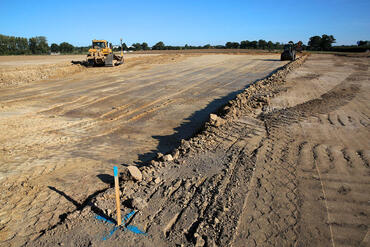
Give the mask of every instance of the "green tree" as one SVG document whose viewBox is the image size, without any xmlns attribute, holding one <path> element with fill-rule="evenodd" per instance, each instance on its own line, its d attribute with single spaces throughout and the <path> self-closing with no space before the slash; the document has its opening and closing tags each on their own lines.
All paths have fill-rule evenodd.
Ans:
<svg viewBox="0 0 370 247">
<path fill-rule="evenodd" d="M 366 46 L 370 44 L 370 41 L 361 40 L 357 42 L 357 45 L 360 46 Z"/>
<path fill-rule="evenodd" d="M 72 53 L 74 50 L 74 46 L 66 42 L 64 42 L 59 45 L 59 49 L 61 53 Z"/>
<path fill-rule="evenodd" d="M 143 50 L 150 50 L 150 49 L 147 43 L 145 42 L 144 41 L 141 45 Z"/>
<path fill-rule="evenodd" d="M 152 50 L 165 50 L 166 47 L 165 46 L 163 42 L 161 41 L 157 43 L 152 47 Z"/>
<path fill-rule="evenodd" d="M 237 42 L 228 42 L 225 44 L 225 48 L 230 49 L 238 49 L 240 46 L 241 45 Z"/>
<path fill-rule="evenodd" d="M 0 55 L 13 55 L 28 54 L 30 53 L 29 48 L 28 40 L 27 38 L 17 37 L 12 36 L 0 35 Z"/>
<path fill-rule="evenodd" d="M 256 49 L 257 49 L 258 45 L 258 42 L 256 41 L 251 41 L 253 42 L 250 42 L 249 46 L 251 47 L 249 48 Z"/>
<path fill-rule="evenodd" d="M 142 50 L 142 47 L 140 43 L 136 43 L 132 44 L 132 46 L 133 47 L 135 51 Z"/>
<path fill-rule="evenodd" d="M 52 53 L 57 53 L 61 50 L 59 50 L 59 45 L 55 43 L 51 44 L 51 47 L 50 48 Z"/>
<path fill-rule="evenodd" d="M 264 40 L 260 39 L 258 42 L 258 48 L 261 49 L 265 49 L 267 46 L 267 42 Z"/>
<path fill-rule="evenodd" d="M 127 45 L 125 44 L 127 43 L 123 43 L 122 45 L 122 49 L 125 51 L 129 50 L 128 49 Z"/>
<path fill-rule="evenodd" d="M 17 40 L 17 44 L 18 54 L 28 54 L 30 53 L 28 43 L 28 39 L 26 38 L 18 37 L 16 38 Z"/>
<path fill-rule="evenodd" d="M 240 49 L 246 49 L 250 48 L 250 41 L 246 40 L 245 41 L 241 41 L 240 44 Z"/>
<path fill-rule="evenodd" d="M 37 36 L 29 39 L 29 48 L 33 55 L 34 54 L 45 54 L 49 52 L 49 48 L 46 37 L 42 36 Z"/>
<path fill-rule="evenodd" d="M 322 50 L 327 51 L 331 49 L 332 45 L 332 44 L 336 42 L 336 40 L 333 35 L 329 35 L 323 34 L 325 35 L 322 35 L 321 39 L 320 46 Z"/>
<path fill-rule="evenodd" d="M 270 51 L 274 49 L 275 47 L 273 42 L 272 41 L 268 41 L 267 44 L 268 50 Z"/>
<path fill-rule="evenodd" d="M 308 44 L 308 45 L 310 48 L 310 50 L 320 50 L 321 48 L 321 37 L 319 36 L 312 36 L 314 37 L 310 37 Z"/>
</svg>

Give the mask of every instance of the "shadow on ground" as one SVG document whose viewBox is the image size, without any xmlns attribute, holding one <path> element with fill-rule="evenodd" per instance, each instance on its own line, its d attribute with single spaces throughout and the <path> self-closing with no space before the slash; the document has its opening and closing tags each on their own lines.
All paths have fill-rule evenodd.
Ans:
<svg viewBox="0 0 370 247">
<path fill-rule="evenodd" d="M 263 61 L 282 61 L 279 59 L 263 59 Z"/>
<path fill-rule="evenodd" d="M 250 83 L 243 88 L 237 91 L 230 93 L 223 97 L 214 100 L 205 107 L 205 108 L 195 112 L 190 116 L 179 126 L 174 129 L 174 134 L 161 136 L 153 136 L 151 137 L 159 141 L 156 149 L 146 153 L 140 154 L 138 155 L 139 162 L 135 162 L 138 167 L 144 166 L 148 164 L 148 162 L 156 157 L 157 153 L 165 154 L 170 152 L 181 144 L 181 140 L 183 139 L 187 140 L 194 136 L 202 131 L 204 127 L 204 123 L 209 120 L 209 115 L 212 113 L 219 113 L 227 103 L 231 100 L 235 99 L 238 94 L 242 92 L 250 86 L 260 80 L 268 77 L 275 73 L 283 67 L 283 66 L 274 70 L 267 75 Z M 274 59 L 268 59 L 268 61 L 281 61 Z"/>
<path fill-rule="evenodd" d="M 112 175 L 106 174 L 100 174 L 96 176 L 103 182 L 109 185 L 113 186 L 114 182 L 114 177 Z"/>
<path fill-rule="evenodd" d="M 96 214 L 105 218 L 113 222 L 116 222 L 116 220 L 112 218 L 107 215 L 99 208 L 94 205 L 91 201 L 95 196 L 107 190 L 107 188 L 97 191 L 90 195 L 81 203 L 80 203 L 69 196 L 62 191 L 61 191 L 54 187 L 50 186 L 48 186 L 49 189 L 57 193 L 65 198 L 70 202 L 76 207 L 76 210 L 74 210 L 72 212 L 68 212 L 63 214 L 59 216 L 60 221 L 56 224 L 58 225 L 64 222 L 68 215 L 78 210 L 78 211 L 82 211 L 86 206 L 90 206 L 92 211 Z M 55 226 L 51 227 L 54 228 Z"/>
</svg>

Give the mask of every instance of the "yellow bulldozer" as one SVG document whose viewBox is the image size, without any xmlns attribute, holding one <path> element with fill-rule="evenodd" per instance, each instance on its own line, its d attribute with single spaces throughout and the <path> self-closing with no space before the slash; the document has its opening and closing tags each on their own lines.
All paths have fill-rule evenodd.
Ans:
<svg viewBox="0 0 370 247">
<path fill-rule="evenodd" d="M 123 57 L 122 44 L 122 38 L 121 41 L 121 55 L 117 55 L 113 53 L 113 49 L 112 42 L 111 44 L 110 42 L 108 47 L 108 42 L 105 40 L 93 40 L 92 43 L 92 48 L 90 48 L 87 55 L 87 59 L 86 61 L 88 66 L 103 66 L 110 67 L 117 66 L 123 63 L 124 61 Z"/>
</svg>

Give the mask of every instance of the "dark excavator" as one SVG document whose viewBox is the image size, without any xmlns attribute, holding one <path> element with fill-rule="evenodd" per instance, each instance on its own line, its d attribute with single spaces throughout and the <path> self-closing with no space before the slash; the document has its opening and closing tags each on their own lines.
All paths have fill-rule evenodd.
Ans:
<svg viewBox="0 0 370 247">
<path fill-rule="evenodd" d="M 281 55 L 281 61 L 287 60 L 294 61 L 296 58 L 296 51 L 295 47 L 293 43 L 289 43 L 289 44 L 284 45 L 284 50 L 282 54 Z"/>
</svg>

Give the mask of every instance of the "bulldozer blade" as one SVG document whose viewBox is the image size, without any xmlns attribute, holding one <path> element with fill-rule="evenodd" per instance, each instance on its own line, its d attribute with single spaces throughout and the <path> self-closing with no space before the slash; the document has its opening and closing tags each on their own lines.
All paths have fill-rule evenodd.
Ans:
<svg viewBox="0 0 370 247">
<path fill-rule="evenodd" d="M 124 63 L 124 59 L 123 56 L 115 55 L 114 56 L 114 60 L 118 60 L 117 61 L 115 64 L 115 66 L 116 66 L 120 65 Z"/>
<path fill-rule="evenodd" d="M 113 61 L 113 54 L 108 54 L 106 57 L 105 62 L 105 66 L 108 67 L 112 67 L 114 66 Z"/>
</svg>

